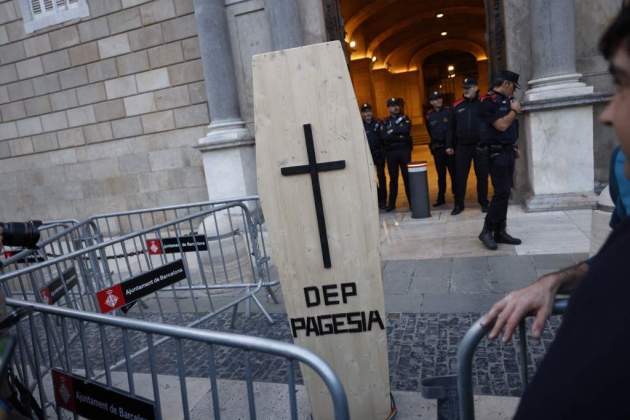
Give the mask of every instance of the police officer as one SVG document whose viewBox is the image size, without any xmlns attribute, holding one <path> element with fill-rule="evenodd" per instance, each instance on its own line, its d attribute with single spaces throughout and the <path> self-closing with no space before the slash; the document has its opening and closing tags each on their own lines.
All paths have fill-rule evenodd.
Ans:
<svg viewBox="0 0 630 420">
<path fill-rule="evenodd" d="M 451 214 L 456 215 L 464 211 L 464 206 L 468 175 L 470 170 L 471 161 L 474 160 L 474 168 L 477 180 L 477 199 L 484 213 L 487 212 L 488 204 L 488 169 L 487 154 L 484 150 L 479 148 L 479 126 L 480 122 L 479 115 L 480 105 L 478 84 L 474 78 L 465 78 L 463 85 L 464 93 L 462 98 L 453 103 L 453 116 L 447 140 L 447 153 L 454 153 L 455 183 L 455 205 Z"/>
<path fill-rule="evenodd" d="M 408 165 L 411 160 L 412 145 L 411 132 L 411 120 L 401 112 L 401 98 L 391 98 L 387 100 L 388 111 L 390 115 L 383 123 L 382 137 L 387 158 L 387 163 L 390 180 L 389 191 L 389 198 L 386 210 L 389 212 L 394 210 L 396 206 L 396 200 L 398 189 L 398 173 L 400 168 L 407 197 L 409 197 L 408 174 Z"/>
<path fill-rule="evenodd" d="M 518 82 L 519 75 L 513 72 L 505 70 L 499 73 L 488 96 L 482 100 L 480 112 L 481 118 L 480 131 L 481 145 L 486 147 L 489 160 L 489 170 L 494 189 L 494 195 L 490 204 L 482 232 L 479 237 L 485 247 L 491 250 L 496 250 L 498 243 L 517 245 L 522 241 L 511 236 L 506 232 L 506 222 L 510 192 L 513 185 L 514 166 L 518 151 L 516 144 L 518 137 L 518 123 L 517 116 L 521 111 L 521 105 L 513 96 L 515 89 L 519 87 Z"/>
<path fill-rule="evenodd" d="M 443 106 L 443 98 L 441 92 L 435 91 L 429 95 L 429 101 L 433 109 L 428 112 L 426 118 L 427 128 L 430 139 L 430 149 L 433 156 L 438 177 L 438 195 L 434 207 L 445 204 L 446 180 L 447 168 L 451 178 L 451 191 L 455 194 L 455 186 L 453 156 L 453 152 L 452 148 L 447 151 L 447 139 L 452 116 L 451 108 Z"/>
<path fill-rule="evenodd" d="M 371 104 L 363 103 L 360 108 L 362 119 L 372 157 L 376 170 L 378 182 L 377 188 L 378 204 L 380 209 L 386 209 L 386 186 L 385 167 L 386 157 L 383 142 L 381 137 L 382 127 L 382 122 L 374 118 Z"/>
</svg>

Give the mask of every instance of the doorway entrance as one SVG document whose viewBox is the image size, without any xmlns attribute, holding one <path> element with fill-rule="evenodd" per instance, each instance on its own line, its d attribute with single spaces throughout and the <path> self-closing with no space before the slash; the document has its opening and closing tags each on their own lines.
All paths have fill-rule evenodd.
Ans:
<svg viewBox="0 0 630 420">
<path fill-rule="evenodd" d="M 430 91 L 437 90 L 444 94 L 445 104 L 449 106 L 462 95 L 461 85 L 464 78 L 473 76 L 478 80 L 482 95 L 488 90 L 489 70 L 488 49 L 486 41 L 487 26 L 484 0 L 339 0 L 340 12 L 343 18 L 345 35 L 344 40 L 350 56 L 350 72 L 358 102 L 372 104 L 375 116 L 382 119 L 387 117 L 386 99 L 392 97 L 403 97 L 405 104 L 405 112 L 411 119 L 413 124 L 412 135 L 414 146 L 413 160 L 424 160 L 429 162 L 429 181 L 432 199 L 437 195 L 437 175 L 427 146 L 429 139 L 425 123 L 425 116 L 429 108 L 427 96 Z M 467 202 L 476 203 L 475 172 L 471 170 L 468 181 Z M 407 207 L 407 202 L 405 195 L 399 193 L 397 207 Z M 449 188 L 446 200 L 452 203 L 453 197 Z M 399 192 L 404 191 L 401 184 Z"/>
</svg>

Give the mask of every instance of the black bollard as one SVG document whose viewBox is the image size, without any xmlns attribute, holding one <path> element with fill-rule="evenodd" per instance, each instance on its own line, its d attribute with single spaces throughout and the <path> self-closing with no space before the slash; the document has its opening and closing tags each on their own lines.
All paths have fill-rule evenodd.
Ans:
<svg viewBox="0 0 630 420">
<path fill-rule="evenodd" d="M 410 195 L 409 199 L 411 210 L 411 218 L 424 218 L 431 217 L 430 210 L 430 204 L 427 174 L 427 162 L 411 162 L 408 166 Z"/>
</svg>

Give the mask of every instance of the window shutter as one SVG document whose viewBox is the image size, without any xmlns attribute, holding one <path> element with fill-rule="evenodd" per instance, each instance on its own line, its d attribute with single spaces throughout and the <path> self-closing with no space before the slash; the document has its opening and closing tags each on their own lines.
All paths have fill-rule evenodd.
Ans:
<svg viewBox="0 0 630 420">
<path fill-rule="evenodd" d="M 58 24 L 69 20 L 78 19 L 89 16 L 89 7 L 86 0 L 18 0 L 24 19 L 24 24 L 25 32 L 29 33 L 45 27 Z M 111 1 L 109 0 L 97 0 L 100 1 Z"/>
<path fill-rule="evenodd" d="M 34 16 L 38 15 L 42 13 L 42 9 L 41 5 L 40 0 L 31 0 L 31 9 L 32 13 Z"/>
</svg>

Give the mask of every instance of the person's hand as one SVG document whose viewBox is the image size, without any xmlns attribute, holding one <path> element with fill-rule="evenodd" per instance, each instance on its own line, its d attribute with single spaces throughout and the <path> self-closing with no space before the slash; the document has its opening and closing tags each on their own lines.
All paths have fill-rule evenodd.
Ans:
<svg viewBox="0 0 630 420">
<path fill-rule="evenodd" d="M 447 148 L 446 150 L 446 154 L 449 155 L 454 155 L 454 153 L 455 153 L 453 148 Z"/>
<path fill-rule="evenodd" d="M 518 148 L 514 148 L 514 155 L 515 159 L 521 158 L 520 157 L 521 155 L 519 150 Z"/>
<path fill-rule="evenodd" d="M 519 322 L 526 316 L 531 314 L 535 316 L 532 328 L 532 335 L 536 338 L 540 338 L 545 322 L 551 313 L 559 282 L 557 272 L 540 277 L 533 285 L 512 292 L 495 304 L 483 318 L 481 322 L 484 326 L 493 326 L 488 338 L 493 339 L 503 333 L 502 341 L 506 342 L 510 340 Z"/>
<path fill-rule="evenodd" d="M 521 104 L 518 100 L 514 99 L 512 99 L 511 102 L 511 109 L 515 111 L 516 113 L 520 113 L 522 109 Z"/>
</svg>

